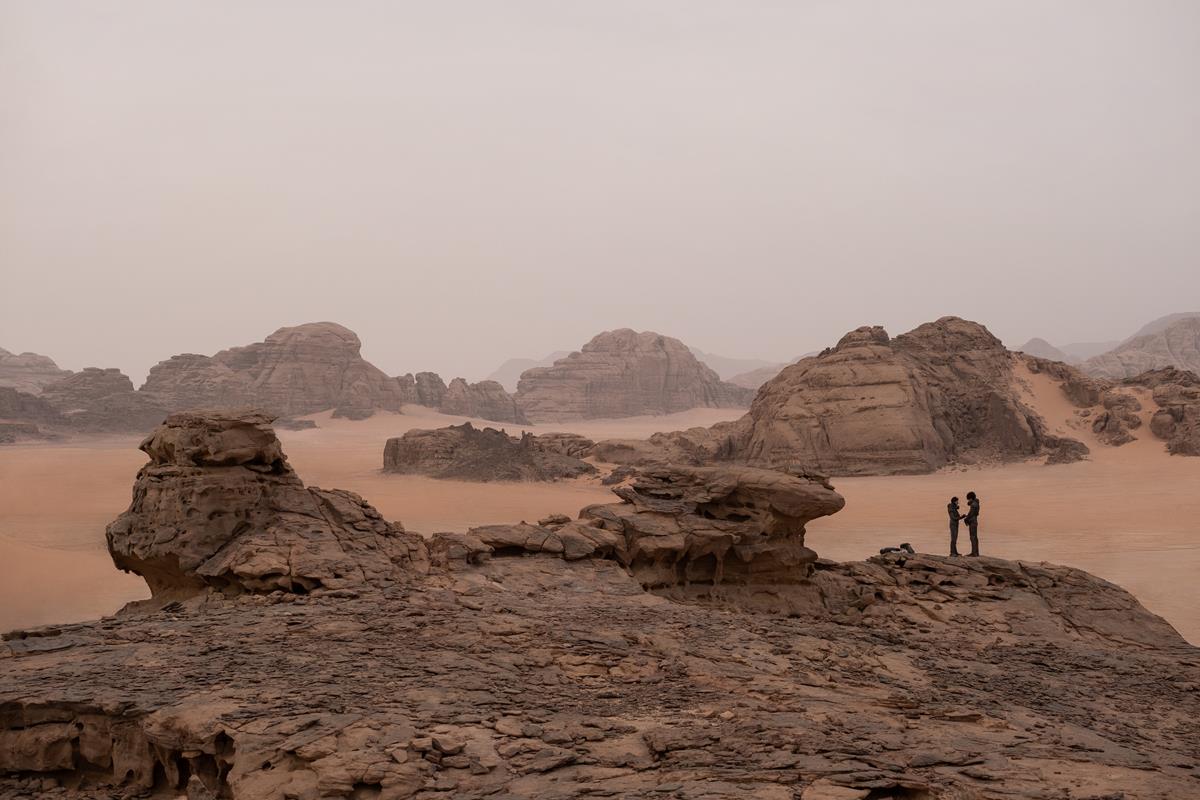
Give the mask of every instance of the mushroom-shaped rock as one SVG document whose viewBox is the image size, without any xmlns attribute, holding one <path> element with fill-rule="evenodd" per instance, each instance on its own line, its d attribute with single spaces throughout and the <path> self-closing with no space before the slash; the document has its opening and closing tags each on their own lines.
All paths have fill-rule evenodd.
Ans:
<svg viewBox="0 0 1200 800">
<path fill-rule="evenodd" d="M 624 537 L 616 555 L 648 589 L 691 584 L 761 584 L 792 583 L 806 578 L 817 555 L 804 544 L 805 523 L 838 512 L 845 501 L 823 478 L 747 467 L 687 467 L 668 465 L 644 469 L 630 484 L 613 490 L 624 503 L 589 506 L 580 514 L 583 520 Z"/>
<path fill-rule="evenodd" d="M 173 414 L 140 444 L 151 460 L 137 473 L 131 506 L 106 528 L 108 548 L 117 567 L 144 576 L 154 596 L 183 596 L 211 586 L 230 593 L 283 591 L 306 592 L 320 587 L 333 589 L 389 581 L 425 564 L 427 557 L 421 538 L 387 522 L 359 496 L 347 491 L 306 488 L 288 463 L 267 416 L 260 413 L 207 411 Z"/>
</svg>

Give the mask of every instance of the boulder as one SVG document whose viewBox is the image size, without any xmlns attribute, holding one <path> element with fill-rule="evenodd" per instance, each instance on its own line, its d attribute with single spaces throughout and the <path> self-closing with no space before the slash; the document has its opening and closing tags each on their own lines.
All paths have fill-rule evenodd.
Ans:
<svg viewBox="0 0 1200 800">
<path fill-rule="evenodd" d="M 1137 440 L 1131 432 L 1141 426 L 1142 421 L 1139 413 L 1142 409 L 1141 403 L 1132 395 L 1110 390 L 1104 393 L 1102 400 L 1102 411 L 1095 415 L 1092 425 L 1092 431 L 1102 443 L 1112 446 L 1119 446 Z"/>
<path fill-rule="evenodd" d="M 743 407 L 754 393 L 750 390 L 721 381 L 715 372 L 704 364 L 679 340 L 654 333 L 620 329 L 599 334 L 580 349 L 550 366 L 526 370 L 519 381 L 516 402 L 530 420 L 540 422 L 623 417 L 647 414 L 665 414 L 701 407 Z"/>
<path fill-rule="evenodd" d="M 807 578 L 817 555 L 805 546 L 805 525 L 814 519 L 838 512 L 845 502 L 823 477 L 744 467 L 702 467 L 662 466 L 643 469 L 630 483 L 613 490 L 623 503 L 590 506 L 581 512 L 581 521 L 622 537 L 615 555 L 646 588 L 699 585 L 797 583 Z"/>
<path fill-rule="evenodd" d="M 420 538 L 384 520 L 375 509 L 352 492 L 306 488 L 288 463 L 267 416 L 256 412 L 211 411 L 174 413 L 140 444 L 151 460 L 137 473 L 131 506 L 106 528 L 107 546 L 117 567 L 144 576 L 155 598 L 184 596 L 213 588 L 229 594 L 281 591 L 301 594 L 318 588 L 337 589 L 394 581 L 426 559 Z"/>
<path fill-rule="evenodd" d="M 560 436 L 554 435 L 545 438 L 527 433 L 518 438 L 509 435 L 504 431 L 491 428 L 478 429 L 468 422 L 461 425 L 429 430 L 415 429 L 388 440 L 385 446 L 383 468 L 385 472 L 426 475 L 437 478 L 476 481 L 548 481 L 596 473 L 596 467 L 564 451 L 568 448 Z"/>
<path fill-rule="evenodd" d="M 38 395 L 45 385 L 71 375 L 69 370 L 60 369 L 54 361 L 48 357 L 30 352 L 15 354 L 0 347 L 0 388 L 11 388 L 32 395 Z"/>
<path fill-rule="evenodd" d="M 367 417 L 377 410 L 400 411 L 406 396 L 399 380 L 389 377 L 360 356 L 361 342 L 351 330 L 330 321 L 280 328 L 261 342 L 222 351 L 211 357 L 184 353 L 153 366 L 141 392 L 162 407 L 174 411 L 210 407 L 256 406 L 275 416 L 298 416 L 332 409 L 335 416 L 357 419 Z"/>
<path fill-rule="evenodd" d="M 1193 372 L 1170 368 L 1148 372 L 1126 381 L 1152 389 L 1153 402 L 1159 407 L 1151 418 L 1149 427 L 1153 434 L 1166 442 L 1167 451 L 1173 455 L 1200 456 L 1200 378 Z"/>
</svg>

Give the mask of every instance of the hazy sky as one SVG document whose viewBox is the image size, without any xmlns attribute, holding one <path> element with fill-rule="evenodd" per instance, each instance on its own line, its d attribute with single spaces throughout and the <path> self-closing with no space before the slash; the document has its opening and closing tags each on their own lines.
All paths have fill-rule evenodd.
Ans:
<svg viewBox="0 0 1200 800">
<path fill-rule="evenodd" d="M 281 325 L 336 320 L 359 332 L 366 356 L 391 373 L 425 369 L 479 379 L 506 358 L 575 348 L 600 330 L 623 326 L 660 331 L 721 355 L 783 359 L 827 345 L 858 324 L 884 324 L 893 334 L 947 313 L 978 319 L 1013 347 L 1036 334 L 1055 342 L 1121 338 L 1154 316 L 1200 306 L 1200 7 L 1196 0 L 779 0 L 503 0 L 213 2 L 0 0 L 0 346 L 49 354 L 65 367 L 119 366 L 139 381 L 150 365 L 177 352 L 208 352 L 259 339 Z"/>
</svg>

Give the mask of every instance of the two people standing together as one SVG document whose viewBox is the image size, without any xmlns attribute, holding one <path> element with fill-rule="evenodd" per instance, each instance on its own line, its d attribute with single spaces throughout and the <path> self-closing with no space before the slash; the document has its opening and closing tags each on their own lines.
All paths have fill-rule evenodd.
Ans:
<svg viewBox="0 0 1200 800">
<path fill-rule="evenodd" d="M 971 549 L 969 556 L 979 556 L 978 528 L 980 509 L 980 502 L 974 491 L 967 492 L 968 509 L 966 515 L 960 514 L 959 497 L 952 497 L 947 507 L 949 519 L 950 543 L 950 556 L 959 556 L 957 545 L 959 526 L 959 521 L 966 521 L 970 537 Z"/>
</svg>

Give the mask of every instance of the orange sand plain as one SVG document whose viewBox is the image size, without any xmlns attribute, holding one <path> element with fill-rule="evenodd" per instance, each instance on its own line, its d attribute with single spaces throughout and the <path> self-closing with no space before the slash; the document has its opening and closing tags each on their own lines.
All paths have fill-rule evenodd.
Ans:
<svg viewBox="0 0 1200 800">
<path fill-rule="evenodd" d="M 924 476 L 837 479 L 834 485 L 848 498 L 845 511 L 809 525 L 808 543 L 823 556 L 836 559 L 862 559 L 885 545 L 908 541 L 920 550 L 943 553 L 948 548 L 944 508 L 949 496 L 976 490 L 984 501 L 981 534 L 984 552 L 1005 557 L 1052 561 L 1081 567 L 1132 590 L 1147 607 L 1165 617 L 1193 642 L 1200 641 L 1200 461 L 1171 456 L 1143 428 L 1141 440 L 1117 449 L 1099 447 L 1088 434 L 1066 424 L 1074 411 L 1048 379 L 1024 373 L 1028 396 L 1054 428 L 1092 444 L 1092 461 L 1055 467 L 1027 464 L 948 470 Z M 99 617 L 147 594 L 141 579 L 115 571 L 104 549 L 103 526 L 128 505 L 134 473 L 144 460 L 133 438 L 107 438 L 68 443 L 0 447 L 0 629 Z M 416 531 L 461 530 L 477 524 L 531 520 L 556 512 L 573 514 L 586 504 L 613 499 L 595 479 L 549 484 L 472 484 L 379 473 L 384 439 L 413 427 L 436 427 L 461 421 L 414 407 L 405 415 L 382 414 L 360 423 L 314 415 L 320 429 L 280 433 L 290 459 L 308 485 L 356 490 L 391 518 Z M 676 415 L 529 427 L 532 431 L 571 430 L 596 438 L 648 436 L 652 432 L 709 424 L 741 415 L 737 410 L 697 410 Z"/>
</svg>

